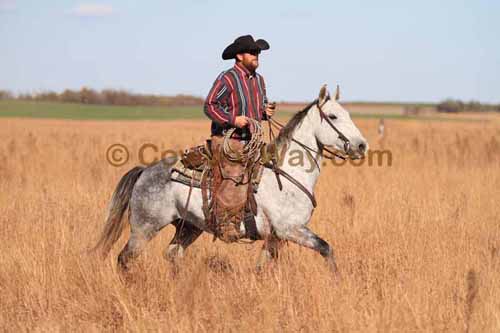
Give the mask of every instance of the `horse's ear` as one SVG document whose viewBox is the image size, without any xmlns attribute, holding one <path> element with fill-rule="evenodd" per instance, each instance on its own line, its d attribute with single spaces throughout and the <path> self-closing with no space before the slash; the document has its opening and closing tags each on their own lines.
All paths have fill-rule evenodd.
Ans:
<svg viewBox="0 0 500 333">
<path fill-rule="evenodd" d="M 321 105 L 326 99 L 328 95 L 327 86 L 325 83 L 321 88 L 319 94 L 318 100 Z"/>
<path fill-rule="evenodd" d="M 337 84 L 335 97 L 335 101 L 338 101 L 340 98 L 340 88 L 338 84 Z"/>
</svg>

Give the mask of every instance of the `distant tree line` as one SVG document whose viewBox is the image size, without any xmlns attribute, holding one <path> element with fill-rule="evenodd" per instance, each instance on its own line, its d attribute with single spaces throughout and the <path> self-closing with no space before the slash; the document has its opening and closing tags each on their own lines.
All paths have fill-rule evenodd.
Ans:
<svg viewBox="0 0 500 333">
<path fill-rule="evenodd" d="M 458 112 L 473 112 L 492 111 L 496 111 L 500 112 L 500 104 L 494 105 L 496 104 L 486 104 L 475 101 L 465 102 L 458 100 L 448 99 L 436 105 L 437 112 L 457 113 Z"/>
<path fill-rule="evenodd" d="M 0 100 L 11 99 L 30 101 L 73 103 L 105 105 L 148 106 L 193 106 L 203 104 L 203 98 L 189 95 L 182 95 L 170 96 L 147 94 L 140 94 L 134 93 L 124 90 L 106 89 L 99 91 L 84 87 L 79 90 L 73 90 L 67 89 L 60 93 L 49 91 L 34 93 L 21 93 L 15 97 L 10 91 L 0 90 Z"/>
<path fill-rule="evenodd" d="M 203 105 L 204 98 L 188 95 L 182 95 L 170 96 L 147 94 L 140 94 L 134 93 L 124 90 L 106 89 L 99 91 L 84 87 L 79 90 L 73 90 L 67 89 L 60 93 L 50 91 L 35 93 L 22 93 L 16 96 L 7 90 L 0 90 L 0 100 L 15 99 L 19 100 L 53 102 L 110 105 L 141 106 L 194 106 Z M 496 111 L 500 112 L 500 104 L 486 104 L 475 101 L 465 102 L 459 100 L 447 99 L 435 105 L 431 104 L 418 104 L 406 106 L 405 111 L 409 114 L 417 114 L 420 109 L 424 106 L 435 106 L 437 111 L 451 113 L 466 112 Z"/>
<path fill-rule="evenodd" d="M 8 91 L 2 90 L 0 90 L 0 100 L 2 100 L 13 99 L 14 97 L 12 93 Z"/>
</svg>

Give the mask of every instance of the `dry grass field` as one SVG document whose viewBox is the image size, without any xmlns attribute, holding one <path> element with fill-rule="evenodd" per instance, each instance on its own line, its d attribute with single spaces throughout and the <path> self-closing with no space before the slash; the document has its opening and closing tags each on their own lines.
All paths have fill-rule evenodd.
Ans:
<svg viewBox="0 0 500 333">
<path fill-rule="evenodd" d="M 383 147 L 392 151 L 393 166 L 329 166 L 324 168 L 316 192 L 319 202 L 310 227 L 334 246 L 343 279 L 334 279 L 318 254 L 291 244 L 285 245 L 277 263 L 257 275 L 254 267 L 261 244 L 227 245 L 205 234 L 188 251 L 178 271 L 163 259 L 162 254 L 173 234 L 169 227 L 150 243 L 128 276 L 124 277 L 116 271 L 115 258 L 126 240 L 124 235 L 113 249 L 112 256 L 102 261 L 87 252 L 94 245 L 103 226 L 107 203 L 120 177 L 137 163 L 137 150 L 144 142 L 177 149 L 202 141 L 209 128 L 207 121 L 79 121 L 0 119 L 0 331 L 168 331 L 391 332 L 432 331 L 465 332 L 499 332 L 500 325 L 500 121 L 466 122 L 386 120 L 387 135 L 383 142 L 376 137 L 377 120 L 356 120 L 374 150 Z M 105 152 L 110 145 L 117 142 L 127 145 L 132 155 L 127 165 L 117 168 L 107 164 Z"/>
</svg>

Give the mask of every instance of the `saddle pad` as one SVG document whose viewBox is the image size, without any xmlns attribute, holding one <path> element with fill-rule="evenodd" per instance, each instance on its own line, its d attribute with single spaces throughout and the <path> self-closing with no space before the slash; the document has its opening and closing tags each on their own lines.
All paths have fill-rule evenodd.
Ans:
<svg viewBox="0 0 500 333">
<path fill-rule="evenodd" d="M 197 188 L 201 188 L 201 181 L 202 171 L 194 169 L 190 169 L 184 166 L 184 164 L 179 160 L 171 169 L 171 180 L 190 186 L 192 185 Z"/>
<path fill-rule="evenodd" d="M 171 175 L 171 180 L 189 186 L 193 185 L 193 187 L 197 188 L 201 188 L 201 181 L 202 171 L 186 168 L 183 163 L 179 159 L 172 167 L 170 171 Z M 263 166 L 260 166 L 254 174 L 252 178 L 254 193 L 257 193 L 258 188 L 261 178 L 263 171 Z"/>
</svg>

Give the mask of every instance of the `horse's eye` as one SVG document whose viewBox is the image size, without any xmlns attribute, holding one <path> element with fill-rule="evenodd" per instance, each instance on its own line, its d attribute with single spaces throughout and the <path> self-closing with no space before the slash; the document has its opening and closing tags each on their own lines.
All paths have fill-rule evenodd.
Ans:
<svg viewBox="0 0 500 333">
<path fill-rule="evenodd" d="M 332 120 L 338 119 L 337 118 L 335 115 L 331 114 L 327 116 L 329 117 L 328 118 Z"/>
</svg>

